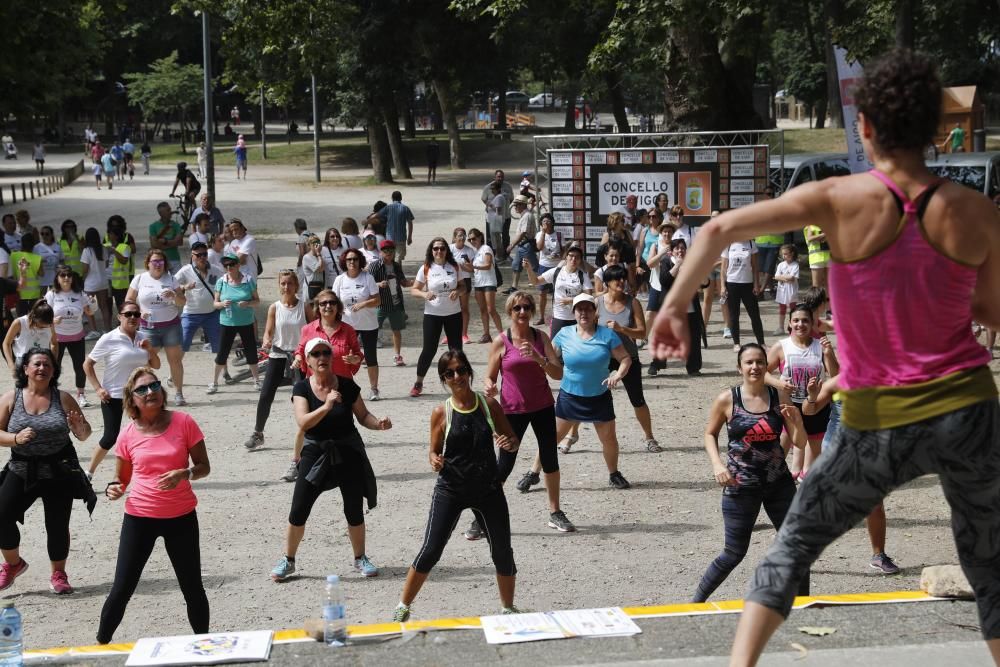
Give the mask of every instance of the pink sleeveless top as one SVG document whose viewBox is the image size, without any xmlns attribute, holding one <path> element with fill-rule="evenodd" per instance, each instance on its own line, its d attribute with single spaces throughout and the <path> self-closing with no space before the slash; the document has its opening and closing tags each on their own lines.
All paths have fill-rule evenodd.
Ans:
<svg viewBox="0 0 1000 667">
<path fill-rule="evenodd" d="M 501 360 L 501 381 L 500 404 L 506 414 L 525 414 L 534 412 L 554 405 L 554 399 L 545 372 L 533 358 L 524 356 L 512 343 L 507 333 L 500 333 L 504 346 L 504 350 Z M 545 356 L 545 351 L 540 337 L 536 331 L 533 346 L 540 355 Z"/>
<path fill-rule="evenodd" d="M 946 375 L 987 365 L 991 359 L 990 354 L 972 335 L 971 295 L 976 285 L 977 268 L 953 261 L 936 250 L 925 237 L 917 209 L 936 186 L 929 186 L 912 201 L 887 176 L 873 169 L 870 174 L 882 182 L 903 204 L 903 213 L 897 237 L 888 247 L 867 258 L 846 262 L 832 260 L 829 272 L 830 299 L 835 314 L 841 365 L 839 384 L 845 390 L 878 387 L 897 387 L 934 380 Z"/>
</svg>

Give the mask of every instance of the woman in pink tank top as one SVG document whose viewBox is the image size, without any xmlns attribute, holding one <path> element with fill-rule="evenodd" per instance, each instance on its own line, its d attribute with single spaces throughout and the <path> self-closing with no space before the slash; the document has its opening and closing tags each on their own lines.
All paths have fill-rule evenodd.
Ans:
<svg viewBox="0 0 1000 667">
<path fill-rule="evenodd" d="M 953 531 L 960 562 L 978 600 L 981 630 L 996 663 L 1000 665 L 1000 573 L 995 561 L 1000 549 L 1000 406 L 988 352 L 973 338 L 971 319 L 991 328 L 1000 326 L 1000 224 L 994 205 L 981 194 L 935 177 L 924 164 L 923 149 L 933 141 L 940 121 L 942 90 L 932 59 L 906 50 L 896 50 L 866 67 L 864 77 L 852 91 L 858 110 L 858 132 L 874 171 L 797 186 L 778 199 L 729 212 L 705 224 L 653 327 L 651 350 L 657 357 L 684 356 L 689 346 L 686 306 L 720 249 L 733 240 L 815 224 L 824 230 L 831 254 L 829 289 L 837 326 L 843 408 L 841 430 L 801 485 L 778 536 L 755 573 L 735 636 L 731 665 L 755 665 L 768 640 L 789 613 L 797 584 L 826 547 L 870 512 L 890 491 L 923 474 L 937 474 L 952 512 Z"/>
<path fill-rule="evenodd" d="M 534 298 L 527 291 L 517 291 L 507 299 L 505 309 L 510 320 L 510 327 L 494 339 L 489 354 L 485 385 L 486 396 L 496 396 L 498 378 L 500 382 L 500 403 L 520 441 L 530 425 L 538 443 L 538 451 L 531 470 L 523 475 L 515 487 L 523 493 L 540 482 L 539 471 L 544 473 L 550 514 L 548 526 L 563 532 L 571 532 L 576 529 L 560 508 L 560 479 L 556 435 L 556 421 L 552 391 L 548 383 L 549 378 L 560 381 L 564 370 L 558 361 L 549 336 L 544 332 L 530 326 L 536 310 Z M 498 458 L 499 476 L 503 482 L 510 474 L 516 461 L 516 453 L 501 450 Z M 466 533 L 467 539 L 479 539 L 478 526 L 474 523 Z"/>
</svg>

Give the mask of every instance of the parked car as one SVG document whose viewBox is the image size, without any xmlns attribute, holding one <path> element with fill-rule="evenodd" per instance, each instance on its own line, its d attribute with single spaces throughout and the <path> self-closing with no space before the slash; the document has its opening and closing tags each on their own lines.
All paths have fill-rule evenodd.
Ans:
<svg viewBox="0 0 1000 667">
<path fill-rule="evenodd" d="M 991 198 L 1000 195 L 1000 152 L 963 153 L 951 153 L 938 155 L 936 159 L 928 160 L 926 164 L 931 171 L 937 175 L 948 179 L 982 193 Z"/>
<path fill-rule="evenodd" d="M 508 108 L 519 106 L 524 106 L 528 105 L 530 98 L 527 94 L 522 91 L 518 91 L 507 91 L 505 95 Z M 495 95 L 493 99 L 494 104 L 499 103 L 499 95 Z"/>
<path fill-rule="evenodd" d="M 554 93 L 546 92 L 535 95 L 529 99 L 528 106 L 529 109 L 537 109 L 550 108 L 561 109 L 562 105 L 562 99 L 554 96 Z"/>
<path fill-rule="evenodd" d="M 847 153 L 804 153 L 785 155 L 783 169 L 784 175 L 783 186 L 780 178 L 775 176 L 778 170 L 782 168 L 781 159 L 771 156 L 770 163 L 772 183 L 776 187 L 776 191 L 784 191 L 807 182 L 820 180 L 833 176 L 842 176 L 851 174 Z"/>
</svg>

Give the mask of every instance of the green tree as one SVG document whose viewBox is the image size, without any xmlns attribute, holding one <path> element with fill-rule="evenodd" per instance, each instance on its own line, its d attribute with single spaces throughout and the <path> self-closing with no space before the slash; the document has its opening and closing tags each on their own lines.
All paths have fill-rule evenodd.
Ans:
<svg viewBox="0 0 1000 667">
<path fill-rule="evenodd" d="M 186 112 L 193 107 L 197 108 L 203 101 L 203 68 L 199 65 L 190 64 L 182 65 L 178 63 L 178 55 L 175 50 L 169 56 L 156 60 L 150 64 L 149 71 L 144 73 L 136 72 L 122 74 L 126 81 L 129 101 L 140 107 L 145 115 L 169 117 L 175 113 L 179 116 L 181 127 L 181 145 L 182 153 L 186 153 L 185 133 L 186 129 Z"/>
</svg>

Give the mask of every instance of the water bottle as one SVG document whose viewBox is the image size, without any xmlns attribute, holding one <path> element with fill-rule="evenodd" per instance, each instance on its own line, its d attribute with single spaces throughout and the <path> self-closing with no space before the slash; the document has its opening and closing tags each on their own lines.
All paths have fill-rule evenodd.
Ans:
<svg viewBox="0 0 1000 667">
<path fill-rule="evenodd" d="M 328 646 L 345 646 L 347 638 L 345 608 L 339 576 L 330 574 L 327 578 L 325 595 L 323 603 L 324 640 Z"/>
<path fill-rule="evenodd" d="M 13 602 L 7 601 L 0 604 L 0 667 L 19 667 L 23 665 L 22 619 Z"/>
<path fill-rule="evenodd" d="M 232 306 L 233 305 L 229 304 L 225 306 L 225 312 L 228 318 L 232 319 L 233 311 Z"/>
</svg>

